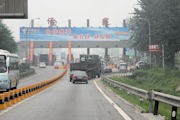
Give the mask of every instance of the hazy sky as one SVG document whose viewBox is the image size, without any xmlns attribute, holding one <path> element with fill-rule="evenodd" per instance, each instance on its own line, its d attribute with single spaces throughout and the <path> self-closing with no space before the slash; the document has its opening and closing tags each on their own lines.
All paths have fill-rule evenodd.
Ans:
<svg viewBox="0 0 180 120">
<path fill-rule="evenodd" d="M 43 26 L 48 26 L 47 21 L 48 17 L 53 17 L 58 21 L 57 25 L 60 27 L 68 26 L 67 25 L 68 18 L 72 20 L 72 26 L 81 27 L 86 27 L 86 19 L 89 18 L 90 20 L 90 26 L 95 27 L 103 26 L 102 25 L 102 18 L 106 17 L 110 18 L 109 19 L 110 26 L 118 26 L 118 27 L 122 26 L 122 21 L 127 18 L 130 17 L 134 7 L 137 7 L 137 0 L 28 0 L 28 8 L 29 18 L 20 20 L 20 19 L 14 20 L 16 19 L 7 20 L 3 20 L 6 25 L 10 28 L 16 41 L 19 41 L 19 28 L 23 26 L 30 26 L 30 22 L 32 18 L 33 19 L 40 18 L 40 20 L 35 20 L 35 25 L 36 27 Z"/>
</svg>

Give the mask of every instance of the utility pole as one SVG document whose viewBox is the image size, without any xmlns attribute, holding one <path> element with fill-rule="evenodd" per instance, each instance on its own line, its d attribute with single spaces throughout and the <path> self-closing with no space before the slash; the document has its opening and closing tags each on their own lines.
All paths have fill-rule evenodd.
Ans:
<svg viewBox="0 0 180 120">
<path fill-rule="evenodd" d="M 162 65 L 164 70 L 165 65 L 164 56 L 165 56 L 164 51 L 164 45 L 162 45 Z"/>
<path fill-rule="evenodd" d="M 68 63 L 69 61 L 68 65 L 69 64 L 72 62 L 71 53 L 72 42 L 70 41 L 68 41 Z M 71 28 L 71 20 L 69 18 L 68 23 L 68 27 Z"/>
<path fill-rule="evenodd" d="M 71 19 L 69 19 L 68 22 L 68 26 L 70 29 L 71 25 Z"/>
<path fill-rule="evenodd" d="M 90 20 L 88 18 L 87 20 L 87 28 L 89 28 L 90 24 Z M 87 48 L 87 55 L 91 54 L 90 53 L 90 48 Z"/>
<path fill-rule="evenodd" d="M 105 18 L 107 17 L 103 18 L 102 23 L 103 26 L 104 24 L 104 27 L 108 28 L 109 26 L 109 20 L 108 22 L 109 18 Z M 108 48 L 105 48 L 105 57 L 106 63 L 107 63 L 109 59 L 108 52 Z"/>
<path fill-rule="evenodd" d="M 148 32 L 149 36 L 148 34 L 149 38 L 149 42 L 148 49 L 151 44 L 151 24 L 149 20 L 144 18 L 139 18 L 147 22 L 148 23 L 149 33 Z M 149 52 L 149 57 L 150 65 L 150 69 L 152 67 L 151 63 L 152 65 L 151 58 L 151 52 Z"/>
</svg>

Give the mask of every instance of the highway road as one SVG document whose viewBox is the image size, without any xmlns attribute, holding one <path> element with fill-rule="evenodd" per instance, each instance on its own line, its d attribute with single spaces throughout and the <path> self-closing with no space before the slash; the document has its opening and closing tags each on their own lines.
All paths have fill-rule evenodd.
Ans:
<svg viewBox="0 0 180 120">
<path fill-rule="evenodd" d="M 135 113 L 124 113 L 118 111 L 116 107 L 116 110 L 114 104 L 110 103 L 96 87 L 96 83 L 92 80 L 89 81 L 89 84 L 73 84 L 69 82 L 69 77 L 67 73 L 63 79 L 53 86 L 33 96 L 14 106 L 9 109 L 0 112 L 0 120 L 146 120 L 139 115 Z M 33 83 L 40 80 L 45 80 L 54 77 L 59 74 L 63 70 L 55 70 L 52 68 L 45 69 L 41 69 L 38 74 L 31 77 L 23 79 L 19 87 Z M 126 108 L 126 103 L 122 103 L 124 108 L 117 108 L 123 110 L 127 108 L 126 112 L 135 112 L 129 109 L 128 104 Z M 130 119 L 123 117 L 127 115 Z M 108 97 L 113 99 L 113 95 Z M 116 102 L 118 105 L 120 103 Z"/>
<path fill-rule="evenodd" d="M 47 80 L 48 80 L 58 75 L 63 72 L 63 69 L 54 69 L 53 67 L 47 66 L 47 68 L 44 68 L 34 67 L 35 71 L 36 69 L 36 74 L 32 75 L 33 76 L 26 77 L 22 79 L 20 79 L 20 81 L 18 85 L 18 88 L 22 88 L 22 87 L 30 85 L 41 82 Z"/>
</svg>

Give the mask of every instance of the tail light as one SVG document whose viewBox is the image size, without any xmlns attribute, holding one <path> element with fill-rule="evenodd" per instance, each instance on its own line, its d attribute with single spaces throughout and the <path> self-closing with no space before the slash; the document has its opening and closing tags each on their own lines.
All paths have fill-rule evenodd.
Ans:
<svg viewBox="0 0 180 120">
<path fill-rule="evenodd" d="M 84 79 L 88 79 L 88 76 L 84 76 Z"/>
<path fill-rule="evenodd" d="M 74 79 L 75 79 L 78 77 L 76 76 L 71 77 Z"/>
</svg>

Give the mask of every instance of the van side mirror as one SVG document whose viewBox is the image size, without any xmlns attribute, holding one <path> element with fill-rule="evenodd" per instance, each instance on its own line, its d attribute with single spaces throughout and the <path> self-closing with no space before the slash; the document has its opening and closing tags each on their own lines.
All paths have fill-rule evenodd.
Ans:
<svg viewBox="0 0 180 120">
<path fill-rule="evenodd" d="M 6 64 L 8 68 L 10 64 L 9 63 L 9 56 L 6 61 Z"/>
</svg>

